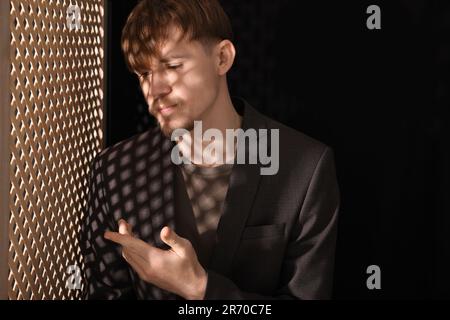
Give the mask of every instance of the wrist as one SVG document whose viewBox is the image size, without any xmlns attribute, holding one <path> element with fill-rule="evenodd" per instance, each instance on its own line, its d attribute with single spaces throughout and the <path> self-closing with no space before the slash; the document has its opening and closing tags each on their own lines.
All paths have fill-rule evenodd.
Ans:
<svg viewBox="0 0 450 320">
<path fill-rule="evenodd" d="M 195 278 L 192 288 L 191 294 L 187 295 L 186 299 L 189 300 L 203 300 L 206 292 L 207 281 L 208 277 L 207 273 L 202 267 L 201 270 Z"/>
</svg>

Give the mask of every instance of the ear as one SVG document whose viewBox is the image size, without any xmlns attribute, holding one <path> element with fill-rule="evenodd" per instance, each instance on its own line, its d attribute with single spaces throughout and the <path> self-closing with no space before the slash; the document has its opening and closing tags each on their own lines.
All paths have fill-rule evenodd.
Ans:
<svg viewBox="0 0 450 320">
<path fill-rule="evenodd" d="M 235 57 L 236 55 L 236 51 L 234 46 L 232 42 L 228 40 L 223 40 L 216 46 L 217 68 L 218 74 L 222 76 L 226 74 L 231 68 L 234 62 Z"/>
</svg>

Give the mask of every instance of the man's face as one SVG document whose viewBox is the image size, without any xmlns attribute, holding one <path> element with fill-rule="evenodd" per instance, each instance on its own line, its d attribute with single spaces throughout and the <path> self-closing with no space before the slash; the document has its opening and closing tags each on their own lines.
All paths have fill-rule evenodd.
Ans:
<svg viewBox="0 0 450 320">
<path fill-rule="evenodd" d="M 177 128 L 192 130 L 195 120 L 201 120 L 213 106 L 217 98 L 219 89 L 220 79 L 215 63 L 213 48 L 209 54 L 200 42 L 182 39 L 180 30 L 172 26 L 167 41 L 161 46 L 160 57 L 150 59 L 148 69 L 139 75 L 140 84 L 150 112 L 157 119 L 163 133 L 168 137 Z"/>
</svg>

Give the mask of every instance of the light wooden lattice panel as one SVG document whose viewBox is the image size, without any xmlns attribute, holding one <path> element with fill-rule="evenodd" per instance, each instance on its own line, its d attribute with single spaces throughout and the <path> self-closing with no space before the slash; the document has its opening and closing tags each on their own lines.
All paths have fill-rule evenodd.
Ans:
<svg viewBox="0 0 450 320">
<path fill-rule="evenodd" d="M 104 41 L 104 0 L 71 1 L 59 0 L 10 0 L 11 61 L 10 77 L 11 95 L 10 213 L 9 228 L 9 299 L 75 299 L 80 297 L 81 290 L 72 290 L 66 287 L 68 277 L 67 268 L 71 265 L 83 266 L 77 239 L 88 187 L 87 181 L 90 163 L 98 151 L 102 148 Z M 81 17 L 79 28 L 71 28 L 67 19 L 69 5 L 79 6 Z"/>
</svg>

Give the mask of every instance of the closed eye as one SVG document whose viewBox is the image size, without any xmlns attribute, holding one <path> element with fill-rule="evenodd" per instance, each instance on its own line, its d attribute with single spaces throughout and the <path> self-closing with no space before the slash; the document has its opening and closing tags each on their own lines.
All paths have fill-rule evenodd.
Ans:
<svg viewBox="0 0 450 320">
<path fill-rule="evenodd" d="M 167 65 L 167 68 L 170 69 L 174 70 L 179 68 L 183 65 L 181 64 L 175 64 L 171 65 Z"/>
</svg>

